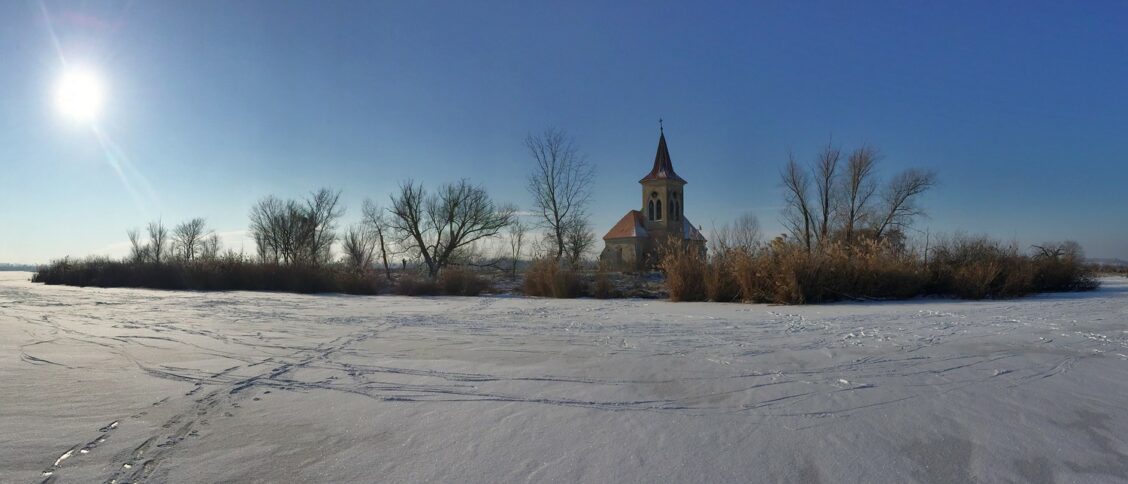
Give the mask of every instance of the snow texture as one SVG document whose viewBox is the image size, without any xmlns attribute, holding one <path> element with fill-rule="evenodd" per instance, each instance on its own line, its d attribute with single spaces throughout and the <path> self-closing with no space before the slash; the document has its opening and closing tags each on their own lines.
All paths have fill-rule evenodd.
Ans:
<svg viewBox="0 0 1128 484">
<path fill-rule="evenodd" d="M 1128 281 L 1109 278 L 1098 292 L 1048 295 L 1009 301 L 965 302 L 935 299 L 799 307 L 616 300 L 549 300 L 503 297 L 465 298 L 365 297 L 234 292 L 222 293 L 52 287 L 28 283 L 26 273 L 0 273 L 0 481 L 7 482 L 856 482 L 1124 482 L 1128 475 Z"/>
</svg>

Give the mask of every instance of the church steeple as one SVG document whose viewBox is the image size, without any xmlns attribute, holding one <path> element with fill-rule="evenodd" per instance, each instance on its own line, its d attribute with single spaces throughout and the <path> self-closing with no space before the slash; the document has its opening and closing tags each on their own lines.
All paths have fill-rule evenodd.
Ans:
<svg viewBox="0 0 1128 484">
<path fill-rule="evenodd" d="M 660 124 L 660 137 L 656 155 L 654 160 L 654 164 L 651 172 L 638 182 L 642 183 L 651 180 L 669 180 L 681 182 L 683 184 L 688 183 L 683 179 L 677 175 L 672 166 L 672 162 L 664 135 L 664 131 Z"/>
<path fill-rule="evenodd" d="M 603 238 L 606 244 L 601 256 L 601 263 L 606 263 L 608 267 L 632 270 L 654 266 L 660 258 L 662 245 L 671 239 L 682 239 L 688 248 L 698 251 L 703 257 L 705 253 L 705 239 L 697 228 L 684 216 L 686 199 L 684 187 L 688 183 L 674 171 L 661 120 L 659 120 L 659 135 L 658 146 L 651 172 L 639 181 L 641 190 L 641 208 L 628 212 Z"/>
</svg>

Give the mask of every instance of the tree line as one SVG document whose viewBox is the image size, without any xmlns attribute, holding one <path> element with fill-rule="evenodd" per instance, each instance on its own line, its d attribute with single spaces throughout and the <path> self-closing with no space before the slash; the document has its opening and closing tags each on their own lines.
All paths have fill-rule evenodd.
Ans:
<svg viewBox="0 0 1128 484">
<path fill-rule="evenodd" d="M 516 277 L 521 259 L 533 259 L 521 283 L 526 294 L 554 297 L 644 295 L 645 277 L 610 276 L 605 270 L 585 274 L 579 266 L 595 245 L 589 214 L 595 172 L 568 133 L 552 128 L 523 139 L 531 161 L 526 181 L 532 220 L 523 220 L 516 205 L 495 201 L 484 186 L 462 179 L 432 187 L 408 178 L 382 204 L 371 198 L 364 200 L 358 222 L 342 227 L 345 211 L 339 190 L 323 188 L 290 200 L 268 195 L 250 207 L 248 230 L 255 253 L 224 251 L 218 234 L 200 217 L 169 227 L 159 220 L 129 231 L 130 253 L 123 261 L 100 258 L 72 262 L 68 257 L 40 269 L 34 279 L 40 282 L 88 285 L 207 289 L 250 289 L 373 294 L 389 290 L 405 294 L 476 294 L 488 286 L 479 269 L 489 267 Z M 868 144 L 847 152 L 829 143 L 806 165 L 789 154 L 779 174 L 785 205 L 780 218 L 786 232 L 766 242 L 756 218 L 748 214 L 712 230 L 707 251 L 692 250 L 679 238 L 664 243 L 656 266 L 664 275 L 664 288 L 673 300 L 693 300 L 807 303 L 846 299 L 899 299 L 928 293 L 974 298 L 1014 296 L 1043 291 L 1092 289 L 1097 285 L 1077 243 L 1035 245 L 1028 251 L 987 239 L 965 236 L 921 240 L 908 236 L 915 222 L 926 214 L 921 199 L 938 183 L 935 173 L 913 167 L 882 178 L 879 151 Z M 406 259 L 416 262 L 420 273 L 395 269 L 406 269 Z"/>
<path fill-rule="evenodd" d="M 359 221 L 342 228 L 340 222 L 346 211 L 341 202 L 341 191 L 323 187 L 301 198 L 283 199 L 270 194 L 256 202 L 249 211 L 248 237 L 255 243 L 253 255 L 224 251 L 218 234 L 208 228 L 205 218 L 195 218 L 168 228 L 160 219 L 140 229 L 129 230 L 130 252 L 123 262 L 137 266 L 201 267 L 223 262 L 299 268 L 306 273 L 321 269 L 345 272 L 350 279 L 370 278 L 379 266 L 385 280 L 391 280 L 396 259 L 418 261 L 428 279 L 436 280 L 452 266 L 487 265 L 516 274 L 519 260 L 530 251 L 562 265 L 578 266 L 594 246 L 595 236 L 591 229 L 588 210 L 595 169 L 579 151 L 573 138 L 561 129 L 549 129 L 539 134 L 530 134 L 523 140 L 532 162 L 525 186 L 532 198 L 531 221 L 523 221 L 516 205 L 494 201 L 484 186 L 462 179 L 430 188 L 412 179 L 403 181 L 383 205 L 372 199 L 364 200 Z M 508 244 L 498 244 L 493 254 L 485 254 L 480 244 L 506 236 Z M 69 258 L 62 260 L 64 267 L 77 267 Z M 539 229 L 539 237 L 529 235 Z M 125 270 L 115 266 L 118 274 Z"/>
</svg>

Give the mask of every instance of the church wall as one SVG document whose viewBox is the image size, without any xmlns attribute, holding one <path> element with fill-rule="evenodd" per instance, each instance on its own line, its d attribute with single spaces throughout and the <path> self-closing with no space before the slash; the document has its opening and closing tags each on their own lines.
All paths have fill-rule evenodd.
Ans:
<svg viewBox="0 0 1128 484">
<path fill-rule="evenodd" d="M 605 247 L 600 257 L 600 261 L 604 264 L 607 269 L 621 271 L 631 271 L 640 269 L 642 265 L 643 246 L 640 239 L 617 239 L 605 241 Z"/>
</svg>

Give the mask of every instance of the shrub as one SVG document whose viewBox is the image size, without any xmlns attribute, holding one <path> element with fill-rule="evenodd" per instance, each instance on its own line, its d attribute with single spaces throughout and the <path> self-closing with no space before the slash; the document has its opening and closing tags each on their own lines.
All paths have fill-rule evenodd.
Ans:
<svg viewBox="0 0 1128 484">
<path fill-rule="evenodd" d="M 489 289 L 490 283 L 471 269 L 460 267 L 448 267 L 443 269 L 437 281 L 438 287 L 442 289 L 443 294 L 451 295 L 476 296 Z"/>
<path fill-rule="evenodd" d="M 524 293 L 531 296 L 561 298 L 573 298 L 582 296 L 586 291 L 583 283 L 577 272 L 569 267 L 563 267 L 552 258 L 544 258 L 534 261 L 526 273 L 523 284 Z"/>
<path fill-rule="evenodd" d="M 666 278 L 665 282 L 669 297 L 673 301 L 706 301 L 706 275 L 705 262 L 700 252 L 675 241 L 665 245 L 661 251 L 658 266 L 665 274 Z"/>
<path fill-rule="evenodd" d="M 705 297 L 709 300 L 717 302 L 732 302 L 741 300 L 741 291 L 735 272 L 738 258 L 747 252 L 736 249 L 729 249 L 713 255 L 709 259 L 704 268 L 705 272 Z"/>
<path fill-rule="evenodd" d="M 622 297 L 622 292 L 616 288 L 611 279 L 610 275 L 605 270 L 600 270 L 595 275 L 592 287 L 592 294 L 595 298 L 604 299 L 608 299 Z"/>
<path fill-rule="evenodd" d="M 439 287 L 435 280 L 423 277 L 409 272 L 401 275 L 397 280 L 393 288 L 393 292 L 398 295 L 411 296 L 431 296 L 439 294 Z"/>
</svg>

